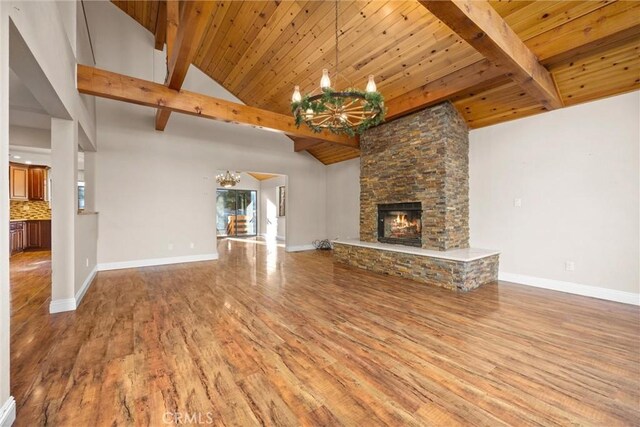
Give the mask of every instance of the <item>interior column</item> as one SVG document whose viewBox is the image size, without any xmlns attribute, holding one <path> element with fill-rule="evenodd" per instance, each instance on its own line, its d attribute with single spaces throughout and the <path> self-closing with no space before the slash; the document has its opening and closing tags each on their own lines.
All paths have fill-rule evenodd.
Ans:
<svg viewBox="0 0 640 427">
<path fill-rule="evenodd" d="M 74 310 L 75 306 L 74 284 L 75 278 L 75 222 L 77 211 L 77 181 L 78 169 L 77 165 L 78 147 L 78 121 L 52 118 L 51 127 L 52 166 L 51 170 L 52 182 L 51 206 L 52 210 L 52 293 L 50 309 L 51 313 Z"/>
</svg>

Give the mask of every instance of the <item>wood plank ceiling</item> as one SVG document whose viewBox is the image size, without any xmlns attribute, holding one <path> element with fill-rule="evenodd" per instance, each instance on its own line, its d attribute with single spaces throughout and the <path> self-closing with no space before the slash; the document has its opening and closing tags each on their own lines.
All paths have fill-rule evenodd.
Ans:
<svg viewBox="0 0 640 427">
<path fill-rule="evenodd" d="M 289 103 L 294 84 L 299 84 L 304 93 L 317 88 L 322 68 L 335 69 L 334 2 L 300 1 L 217 1 L 193 64 L 247 104 L 284 114 L 290 114 Z M 640 89 L 640 1 L 490 1 L 491 5 L 551 73 L 563 102 L 566 106 Z M 486 59 L 416 1 L 354 1 L 340 0 L 340 70 L 346 80 L 338 85 L 364 87 L 368 74 L 374 74 L 380 91 L 388 102 Z M 526 94 L 522 87 L 506 76 L 497 76 L 471 87 L 450 98 L 472 128 L 478 128 L 546 111 L 542 104 Z M 154 1 L 112 1 L 121 9 L 154 34 L 162 2 Z M 359 150 L 326 142 L 306 149 L 325 165 L 359 157 Z"/>
</svg>

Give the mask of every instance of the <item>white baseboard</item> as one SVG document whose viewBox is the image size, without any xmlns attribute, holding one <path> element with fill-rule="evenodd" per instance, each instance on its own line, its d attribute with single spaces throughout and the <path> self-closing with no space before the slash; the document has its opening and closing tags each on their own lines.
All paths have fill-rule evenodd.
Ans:
<svg viewBox="0 0 640 427">
<path fill-rule="evenodd" d="M 295 252 L 304 251 L 315 250 L 315 248 L 313 245 L 309 244 L 309 245 L 288 246 L 285 247 L 285 251 L 288 252 Z"/>
<path fill-rule="evenodd" d="M 97 273 L 97 264 L 92 270 L 85 280 L 83 284 L 76 294 L 75 297 L 76 309 L 80 304 L 80 303 L 87 291 Z"/>
<path fill-rule="evenodd" d="M 103 263 L 99 263 L 97 269 L 99 271 L 103 271 L 142 267 L 175 264 L 203 261 L 218 260 L 218 253 L 213 253 L 211 254 L 191 255 L 167 258 L 149 259 L 117 262 Z"/>
<path fill-rule="evenodd" d="M 11 427 L 14 422 L 16 418 L 16 404 L 14 399 L 11 395 L 4 404 L 0 408 L 0 427 Z"/>
<path fill-rule="evenodd" d="M 76 309 L 76 302 L 75 298 L 68 298 L 66 299 L 62 299 L 52 300 L 50 303 L 50 308 L 49 310 L 50 314 L 60 313 L 63 312 L 72 311 Z"/>
<path fill-rule="evenodd" d="M 640 294 L 586 285 L 570 282 L 561 281 L 517 274 L 501 272 L 499 274 L 499 280 L 546 289 L 579 295 L 634 305 L 640 305 Z"/>
<path fill-rule="evenodd" d="M 273 238 L 273 235 L 270 235 L 266 233 L 261 233 L 260 236 L 266 239 Z M 277 235 L 276 234 L 275 239 L 279 241 L 284 241 L 286 237 Z"/>
<path fill-rule="evenodd" d="M 74 298 L 63 299 L 53 300 L 50 303 L 50 307 L 49 311 L 51 315 L 52 314 L 76 310 L 91 284 L 97 273 L 97 266 L 92 270 L 83 283 L 81 287 L 76 293 Z"/>
</svg>

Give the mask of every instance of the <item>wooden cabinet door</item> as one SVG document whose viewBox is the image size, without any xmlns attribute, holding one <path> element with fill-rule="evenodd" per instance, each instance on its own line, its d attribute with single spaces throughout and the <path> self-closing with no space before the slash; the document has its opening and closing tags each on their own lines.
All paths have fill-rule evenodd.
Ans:
<svg viewBox="0 0 640 427">
<path fill-rule="evenodd" d="M 10 187 L 9 191 L 11 200 L 28 200 L 29 195 L 28 192 L 28 179 L 29 171 L 28 167 L 16 164 L 9 164 L 9 183 Z"/>
<path fill-rule="evenodd" d="M 27 228 L 26 232 L 27 238 L 27 242 L 28 242 L 26 246 L 29 248 L 41 248 L 41 224 L 40 226 L 41 221 L 27 221 Z"/>
<path fill-rule="evenodd" d="M 25 246 L 25 236 L 24 223 L 15 223 L 10 231 L 10 243 L 9 241 L 10 249 L 10 255 L 23 251 Z"/>
<path fill-rule="evenodd" d="M 39 222 L 40 248 L 45 249 L 51 249 L 51 220 L 44 220 Z"/>
<path fill-rule="evenodd" d="M 9 239 L 10 255 L 12 255 L 17 252 L 16 237 L 17 232 L 15 230 L 11 230 L 10 233 Z"/>
<path fill-rule="evenodd" d="M 27 233 L 26 226 L 25 228 L 19 231 L 20 247 L 21 248 L 19 248 L 21 252 L 27 247 Z"/>
<path fill-rule="evenodd" d="M 38 166 L 33 166 L 29 168 L 28 186 L 29 188 L 29 200 L 45 200 L 45 188 L 46 172 L 46 168 Z"/>
</svg>

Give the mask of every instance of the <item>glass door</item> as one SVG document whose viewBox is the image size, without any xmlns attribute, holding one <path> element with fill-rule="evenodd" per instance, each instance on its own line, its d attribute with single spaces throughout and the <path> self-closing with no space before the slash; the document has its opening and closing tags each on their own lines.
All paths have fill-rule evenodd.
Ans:
<svg viewBox="0 0 640 427">
<path fill-rule="evenodd" d="M 257 235 L 257 191 L 253 190 L 242 190 L 218 189 L 216 201 L 217 218 L 216 222 L 217 236 L 222 237 L 252 237 Z"/>
</svg>

